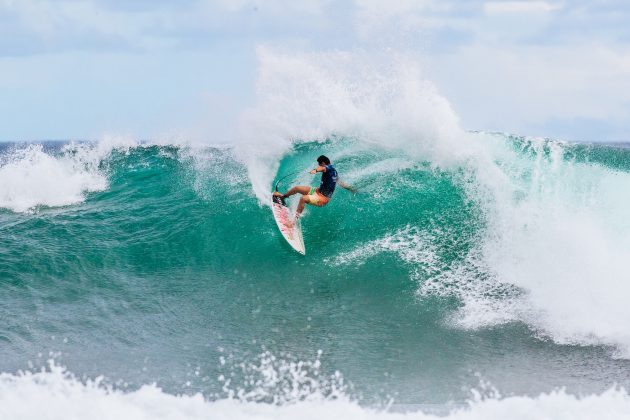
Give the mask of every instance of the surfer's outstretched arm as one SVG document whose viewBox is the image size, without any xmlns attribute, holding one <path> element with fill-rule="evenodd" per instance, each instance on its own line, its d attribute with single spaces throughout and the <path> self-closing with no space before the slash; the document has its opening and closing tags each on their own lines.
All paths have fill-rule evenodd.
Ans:
<svg viewBox="0 0 630 420">
<path fill-rule="evenodd" d="M 358 192 L 358 189 L 351 185 L 346 183 L 341 180 L 339 180 L 338 183 L 338 185 L 347 190 L 350 191 L 355 194 Z"/>
</svg>

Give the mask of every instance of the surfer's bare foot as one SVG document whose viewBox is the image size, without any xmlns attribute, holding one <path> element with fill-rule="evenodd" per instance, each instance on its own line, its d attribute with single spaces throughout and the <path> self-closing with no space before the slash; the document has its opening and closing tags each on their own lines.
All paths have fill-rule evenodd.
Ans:
<svg viewBox="0 0 630 420">
<path fill-rule="evenodd" d="M 295 221 L 289 220 L 287 220 L 285 224 L 286 227 L 289 228 L 293 228 L 295 224 Z"/>
</svg>

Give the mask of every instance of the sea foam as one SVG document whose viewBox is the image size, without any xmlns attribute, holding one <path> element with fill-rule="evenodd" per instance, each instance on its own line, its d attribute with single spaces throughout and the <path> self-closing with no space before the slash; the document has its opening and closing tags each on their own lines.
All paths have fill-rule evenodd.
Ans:
<svg viewBox="0 0 630 420">
<path fill-rule="evenodd" d="M 246 401 L 233 398 L 208 400 L 200 394 L 188 395 L 175 395 L 167 393 L 154 385 L 145 385 L 134 391 L 123 391 L 104 386 L 100 379 L 80 381 L 60 367 L 53 364 L 51 368 L 37 372 L 6 373 L 0 374 L 0 418 L 17 420 L 45 419 L 50 420 L 61 419 L 68 420 L 89 418 L 95 420 L 126 419 L 130 420 L 191 419 L 307 419 L 371 419 L 376 420 L 399 419 L 448 419 L 467 420 L 482 419 L 487 420 L 508 418 L 518 420 L 549 418 L 573 420 L 603 418 L 610 420 L 627 419 L 630 412 L 630 395 L 623 389 L 614 388 L 600 394 L 577 397 L 560 390 L 534 397 L 522 396 L 474 398 L 462 408 L 451 409 L 440 415 L 430 414 L 421 410 L 401 412 L 386 411 L 364 407 L 346 397 L 332 399 L 308 398 L 285 404 L 276 404 Z"/>
<path fill-rule="evenodd" d="M 76 204 L 84 201 L 86 193 L 105 190 L 108 186 L 107 174 L 98 165 L 115 149 L 128 148 L 137 145 L 135 141 L 125 138 L 104 137 L 101 141 L 93 143 L 70 143 L 65 145 L 57 152 L 49 152 L 40 144 L 29 144 L 22 147 L 16 146 L 5 151 L 0 157 L 0 207 L 17 212 L 28 212 L 39 206 L 57 207 Z"/>
</svg>

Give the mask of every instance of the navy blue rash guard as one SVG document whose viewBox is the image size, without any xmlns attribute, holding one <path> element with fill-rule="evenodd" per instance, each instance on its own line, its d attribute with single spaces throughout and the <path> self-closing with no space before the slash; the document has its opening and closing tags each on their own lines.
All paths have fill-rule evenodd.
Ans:
<svg viewBox="0 0 630 420">
<path fill-rule="evenodd" d="M 326 171 L 322 173 L 321 183 L 319 189 L 320 193 L 328 198 L 331 198 L 335 189 L 338 178 L 338 175 L 336 170 L 332 164 L 325 166 Z"/>
</svg>

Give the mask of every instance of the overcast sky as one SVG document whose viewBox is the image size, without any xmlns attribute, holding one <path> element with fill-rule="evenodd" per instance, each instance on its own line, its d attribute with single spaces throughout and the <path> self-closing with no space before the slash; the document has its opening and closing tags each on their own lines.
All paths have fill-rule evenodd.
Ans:
<svg viewBox="0 0 630 420">
<path fill-rule="evenodd" d="M 256 46 L 276 47 L 297 52 L 391 48 L 416 55 L 426 73 L 456 110 L 465 129 L 501 131 L 519 134 L 591 141 L 630 141 L 630 1 L 595 1 L 367 0 L 341 1 L 323 0 L 0 0 L 0 140 L 97 139 L 104 134 L 126 134 L 141 138 L 188 136 L 215 142 L 216 127 L 232 124 L 240 110 L 255 99 Z"/>
</svg>

